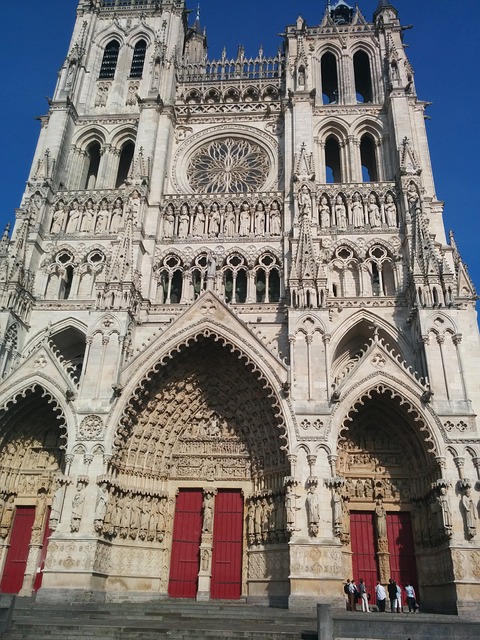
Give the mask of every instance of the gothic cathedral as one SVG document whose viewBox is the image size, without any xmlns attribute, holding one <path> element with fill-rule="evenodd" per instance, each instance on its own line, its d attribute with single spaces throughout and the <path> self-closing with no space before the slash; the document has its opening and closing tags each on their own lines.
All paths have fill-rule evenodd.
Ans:
<svg viewBox="0 0 480 640">
<path fill-rule="evenodd" d="M 0 239 L 0 591 L 51 600 L 163 598 L 238 599 L 302 608 L 320 601 L 342 603 L 344 579 L 363 577 L 372 592 L 377 580 L 414 585 L 425 609 L 459 612 L 477 608 L 480 597 L 480 530 L 477 522 L 480 492 L 480 349 L 475 307 L 476 293 L 452 236 L 445 237 L 441 202 L 436 198 L 424 122 L 425 103 L 418 99 L 396 8 L 381 0 L 371 20 L 342 0 L 328 4 L 320 23 L 312 28 L 301 17 L 286 27 L 280 52 L 249 57 L 240 46 L 236 58 L 209 59 L 199 18 L 189 24 L 185 0 L 79 0 L 73 38 L 41 131 L 26 189 L 12 232 Z"/>
</svg>

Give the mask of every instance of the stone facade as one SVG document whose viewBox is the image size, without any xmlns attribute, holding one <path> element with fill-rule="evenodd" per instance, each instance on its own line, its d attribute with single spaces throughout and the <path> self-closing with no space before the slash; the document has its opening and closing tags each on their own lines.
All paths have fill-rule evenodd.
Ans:
<svg viewBox="0 0 480 640">
<path fill-rule="evenodd" d="M 327 8 L 321 24 L 309 28 L 301 18 L 286 28 L 283 53 L 249 58 L 241 48 L 236 59 L 208 60 L 200 22 L 188 28 L 184 0 L 80 0 L 72 41 L 42 128 L 29 179 L 11 237 L 5 234 L 0 244 L 0 566 L 7 572 L 14 520 L 23 506 L 35 509 L 21 594 L 39 589 L 37 598 L 150 598 L 168 595 L 177 495 L 184 489 L 203 490 L 197 598 L 210 598 L 215 549 L 216 494 L 228 488 L 243 492 L 244 516 L 241 552 L 241 594 L 251 600 L 288 601 L 292 609 L 319 601 L 342 602 L 342 582 L 356 569 L 357 513 L 371 521 L 378 579 L 386 582 L 394 570 L 391 516 L 404 513 L 411 524 L 418 590 L 424 606 L 461 611 L 478 607 L 480 548 L 477 524 L 480 474 L 480 441 L 476 413 L 480 405 L 480 355 L 474 289 L 453 238 L 445 238 L 441 203 L 436 199 L 424 123 L 425 103 L 418 100 L 396 9 L 382 0 L 371 22 L 342 2 Z"/>
</svg>

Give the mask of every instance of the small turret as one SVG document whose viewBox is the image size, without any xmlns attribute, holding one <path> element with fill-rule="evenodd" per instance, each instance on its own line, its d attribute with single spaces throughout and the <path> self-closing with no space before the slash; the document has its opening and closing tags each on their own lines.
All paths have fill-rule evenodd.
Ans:
<svg viewBox="0 0 480 640">
<path fill-rule="evenodd" d="M 388 24 L 398 19 L 398 12 L 396 8 L 387 0 L 379 0 L 379 2 L 376 11 L 374 12 L 373 19 L 376 24 L 380 21 L 384 24 Z"/>
<path fill-rule="evenodd" d="M 338 0 L 338 2 L 330 8 L 330 14 L 332 19 L 335 24 L 348 24 L 352 22 L 353 15 L 355 10 L 347 4 L 344 0 Z"/>
<path fill-rule="evenodd" d="M 185 41 L 185 57 L 187 58 L 189 63 L 195 64 L 204 62 L 207 50 L 207 40 L 205 28 L 201 28 L 200 17 L 200 5 L 198 5 L 194 25 L 187 30 Z"/>
</svg>

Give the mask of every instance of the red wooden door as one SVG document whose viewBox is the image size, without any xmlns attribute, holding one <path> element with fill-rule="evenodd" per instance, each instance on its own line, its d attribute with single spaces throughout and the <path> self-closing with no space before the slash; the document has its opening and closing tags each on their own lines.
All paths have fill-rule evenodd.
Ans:
<svg viewBox="0 0 480 640">
<path fill-rule="evenodd" d="M 371 597 L 370 604 L 375 603 L 375 588 L 378 578 L 378 571 L 374 538 L 374 524 L 372 512 L 358 512 L 352 511 L 350 517 L 353 578 L 358 585 L 359 579 L 362 578 Z"/>
<path fill-rule="evenodd" d="M 32 528 L 35 516 L 35 507 L 17 507 L 13 524 L 13 528 L 10 539 L 10 546 L 8 550 L 3 574 L 0 586 L 0 592 L 12 594 L 16 594 L 21 590 L 23 583 L 29 551 Z"/>
<path fill-rule="evenodd" d="M 409 582 L 413 585 L 418 596 L 417 572 L 410 513 L 407 512 L 387 513 L 387 532 L 389 545 L 391 576 L 402 588 Z M 403 592 L 403 600 L 406 598 Z"/>
<path fill-rule="evenodd" d="M 46 557 L 48 544 L 48 540 L 52 533 L 49 525 L 50 513 L 50 509 L 49 507 L 47 514 L 42 544 L 38 564 L 37 571 L 34 582 L 34 586 L 33 588 L 35 592 L 39 590 L 42 584 L 43 576 L 43 570 Z"/>
<path fill-rule="evenodd" d="M 173 531 L 169 586 L 168 593 L 172 597 L 195 598 L 197 591 L 201 535 L 202 531 L 202 514 L 203 494 L 202 490 L 186 490 L 180 490 L 177 497 Z"/>
<path fill-rule="evenodd" d="M 218 599 L 239 599 L 242 591 L 243 516 L 243 499 L 240 490 L 221 490 L 217 495 L 215 501 L 214 530 L 213 541 L 211 591 L 211 597 Z"/>
</svg>

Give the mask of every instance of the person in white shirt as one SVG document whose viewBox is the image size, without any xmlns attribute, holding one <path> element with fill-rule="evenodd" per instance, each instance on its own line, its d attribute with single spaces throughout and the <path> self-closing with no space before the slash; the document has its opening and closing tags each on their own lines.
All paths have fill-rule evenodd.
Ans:
<svg viewBox="0 0 480 640">
<path fill-rule="evenodd" d="M 385 612 L 386 600 L 386 592 L 384 586 L 378 581 L 375 589 L 376 595 L 376 600 L 379 612 Z"/>
</svg>

